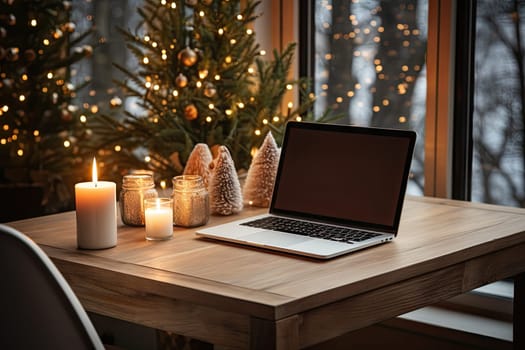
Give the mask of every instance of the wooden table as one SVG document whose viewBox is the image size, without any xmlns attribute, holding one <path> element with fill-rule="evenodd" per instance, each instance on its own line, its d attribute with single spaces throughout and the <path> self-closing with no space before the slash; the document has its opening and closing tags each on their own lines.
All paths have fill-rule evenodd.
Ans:
<svg viewBox="0 0 525 350">
<path fill-rule="evenodd" d="M 525 210 L 512 208 L 438 199 L 409 197 L 405 203 L 399 235 L 393 242 L 327 261 L 322 261 L 196 238 L 194 230 L 175 228 L 173 240 L 162 242 L 145 241 L 143 228 L 118 226 L 118 247 L 105 250 L 86 251 L 76 249 L 75 212 L 70 212 L 9 223 L 34 239 L 54 261 L 89 311 L 210 342 L 219 348 L 292 349 L 305 347 L 454 296 L 491 282 L 510 277 L 516 277 L 514 342 L 516 348 L 525 348 L 524 335 Z M 247 209 L 242 214 L 228 217 L 212 217 L 210 225 L 261 213 L 262 209 Z"/>
</svg>

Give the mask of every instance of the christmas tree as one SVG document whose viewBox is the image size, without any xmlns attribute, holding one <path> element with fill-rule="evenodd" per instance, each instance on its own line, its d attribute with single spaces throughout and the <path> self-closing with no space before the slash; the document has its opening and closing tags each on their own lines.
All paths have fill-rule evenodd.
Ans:
<svg viewBox="0 0 525 350">
<path fill-rule="evenodd" d="M 315 97 L 309 93 L 309 85 L 306 79 L 289 80 L 295 45 L 290 43 L 281 53 L 274 51 L 272 59 L 266 58 L 256 42 L 255 34 L 251 26 L 257 17 L 256 8 L 260 2 L 242 1 L 196 0 L 146 0 L 143 6 L 138 9 L 143 23 L 135 32 L 122 31 L 130 50 L 137 59 L 138 68 L 132 69 L 115 64 L 127 76 L 126 80 L 117 82 L 128 97 L 135 98 L 139 108 L 134 110 L 126 109 L 124 117 L 102 116 L 94 129 L 101 141 L 100 148 L 105 155 L 103 161 L 118 173 L 127 168 L 147 168 L 154 171 L 160 179 L 168 179 L 182 172 L 191 151 L 197 143 L 207 144 L 212 148 L 222 144 L 228 147 L 236 167 L 245 169 L 249 167 L 253 150 L 259 147 L 265 134 L 271 129 L 279 137 L 286 121 L 292 119 L 314 119 L 310 112 Z M 283 95 L 294 88 L 303 102 L 296 107 L 291 104 L 287 111 L 282 112 Z"/>
<path fill-rule="evenodd" d="M 0 2 L 0 118 L 1 122 L 0 137 L 0 161 L 2 165 L 0 172 L 0 183 L 4 186 L 23 183 L 41 185 L 44 189 L 44 200 L 49 202 L 47 211 L 52 211 L 70 203 L 72 196 L 63 183 L 79 162 L 79 143 L 89 135 L 83 123 L 86 119 L 79 119 L 80 109 L 73 102 L 76 91 L 83 86 L 74 86 L 71 82 L 71 65 L 92 54 L 92 46 L 82 44 L 91 31 L 80 34 L 75 33 L 76 25 L 70 21 L 71 3 L 67 1 L 38 0 L 16 1 L 5 0 Z M 59 196 L 57 203 L 50 199 L 51 195 Z"/>
</svg>

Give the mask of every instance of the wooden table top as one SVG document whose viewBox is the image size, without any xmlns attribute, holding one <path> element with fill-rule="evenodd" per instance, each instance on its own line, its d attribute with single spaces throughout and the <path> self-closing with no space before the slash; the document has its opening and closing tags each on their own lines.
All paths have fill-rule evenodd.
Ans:
<svg viewBox="0 0 525 350">
<path fill-rule="evenodd" d="M 144 239 L 144 228 L 118 225 L 118 246 L 104 250 L 80 250 L 76 248 L 75 212 L 69 212 L 14 222 L 9 224 L 34 239 L 58 265 L 68 264 L 92 268 L 92 273 L 117 272 L 122 279 L 133 278 L 136 283 L 149 283 L 148 287 L 161 295 L 171 295 L 195 303 L 214 306 L 228 311 L 235 310 L 265 319 L 279 319 L 344 298 L 382 287 L 394 281 L 401 281 L 501 249 L 525 243 L 525 210 L 520 209 L 430 198 L 408 197 L 405 203 L 398 237 L 392 242 L 330 260 L 323 261 L 249 247 L 197 238 L 193 229 L 175 228 L 173 240 L 152 243 Z M 238 215 L 223 217 L 212 216 L 209 226 L 251 215 L 259 214 L 266 210 L 248 208 Z"/>
</svg>

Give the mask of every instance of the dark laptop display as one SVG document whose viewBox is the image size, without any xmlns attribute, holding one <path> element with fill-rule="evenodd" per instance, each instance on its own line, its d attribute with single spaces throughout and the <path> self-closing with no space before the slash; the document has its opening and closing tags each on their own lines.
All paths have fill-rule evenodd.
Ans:
<svg viewBox="0 0 525 350">
<path fill-rule="evenodd" d="M 287 128 L 276 182 L 270 212 L 274 214 L 311 219 L 394 233 L 398 226 L 410 168 L 406 166 L 412 156 L 416 133 L 404 131 L 331 125 L 318 126 L 320 124 L 290 122 Z"/>
</svg>

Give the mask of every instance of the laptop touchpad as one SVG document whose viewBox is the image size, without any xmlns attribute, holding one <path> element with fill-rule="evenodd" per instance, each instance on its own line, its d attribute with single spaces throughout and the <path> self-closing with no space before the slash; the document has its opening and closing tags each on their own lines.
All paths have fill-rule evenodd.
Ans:
<svg viewBox="0 0 525 350">
<path fill-rule="evenodd" d="M 270 229 L 265 231 L 261 231 L 251 234 L 245 235 L 239 239 L 255 243 L 276 246 L 276 245 L 285 247 L 311 240 L 311 238 L 303 236 L 272 231 Z"/>
</svg>

